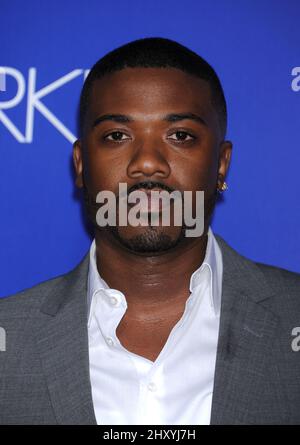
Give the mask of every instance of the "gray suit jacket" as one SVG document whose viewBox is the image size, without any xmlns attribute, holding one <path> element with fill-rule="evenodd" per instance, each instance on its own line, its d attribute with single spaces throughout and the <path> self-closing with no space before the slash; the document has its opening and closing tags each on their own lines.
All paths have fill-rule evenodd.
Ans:
<svg viewBox="0 0 300 445">
<path fill-rule="evenodd" d="M 223 257 L 223 281 L 221 313 L 211 417 L 211 424 L 300 424 L 300 352 L 292 350 L 292 329 L 300 325 L 300 275 L 281 269 L 253 262 L 238 254 L 220 237 L 216 235 Z M 0 351 L 0 424 L 96 424 L 92 400 L 89 367 L 87 321 L 87 281 L 89 258 L 88 253 L 75 269 L 68 273 L 42 283 L 4 299 L 0 299 L 0 326 L 6 330 L 6 351 Z M 201 362 L 194 365 L 201 369 Z"/>
</svg>

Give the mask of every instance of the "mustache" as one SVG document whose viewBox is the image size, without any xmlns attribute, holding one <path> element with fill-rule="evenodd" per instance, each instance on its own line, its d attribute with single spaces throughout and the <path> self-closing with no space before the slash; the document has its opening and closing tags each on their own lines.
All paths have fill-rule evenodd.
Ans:
<svg viewBox="0 0 300 445">
<path fill-rule="evenodd" d="M 157 181 L 152 181 L 148 180 L 150 181 L 142 181 L 132 185 L 132 186 L 128 188 L 127 193 L 127 197 L 128 197 L 130 193 L 140 189 L 149 190 L 156 188 L 166 191 L 169 193 L 171 193 L 177 189 L 172 188 L 161 182 Z M 90 207 L 97 209 L 100 207 L 96 202 L 96 201 L 93 197 L 89 192 L 87 187 L 86 186 L 85 181 L 83 181 L 83 197 L 86 204 Z M 116 193 L 116 197 L 117 203 L 118 205 L 120 197 L 119 193 Z"/>
<path fill-rule="evenodd" d="M 175 190 L 163 183 L 158 181 L 154 181 L 148 180 L 150 181 L 142 181 L 135 184 L 134 184 L 128 188 L 128 184 L 127 187 L 127 191 L 119 191 L 116 195 L 116 201 L 118 206 L 119 204 L 121 199 L 125 199 L 127 200 L 132 192 L 142 190 L 143 192 L 154 189 L 158 190 L 160 194 L 161 191 L 165 191 L 169 193 L 171 193 Z"/>
<path fill-rule="evenodd" d="M 154 188 L 158 188 L 162 190 L 164 190 L 170 193 L 171 193 L 176 189 L 173 189 L 165 184 L 162 183 L 157 181 L 142 181 L 131 186 L 128 190 L 128 196 L 131 192 L 142 189 L 149 190 L 150 190 Z"/>
</svg>

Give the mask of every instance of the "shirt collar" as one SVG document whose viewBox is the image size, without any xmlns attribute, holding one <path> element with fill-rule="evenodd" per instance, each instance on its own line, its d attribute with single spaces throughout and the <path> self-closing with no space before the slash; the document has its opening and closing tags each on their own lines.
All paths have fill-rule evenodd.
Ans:
<svg viewBox="0 0 300 445">
<path fill-rule="evenodd" d="M 190 283 L 190 293 L 205 280 L 205 275 L 207 272 L 210 282 L 210 303 L 214 310 L 216 317 L 220 314 L 221 301 L 222 285 L 222 278 L 223 270 L 222 257 L 221 250 L 216 240 L 212 231 L 211 227 L 209 227 L 208 232 L 208 237 L 207 242 L 206 253 L 203 261 L 200 267 L 196 270 L 195 270 L 191 276 Z"/>
<path fill-rule="evenodd" d="M 218 316 L 220 312 L 221 301 L 223 264 L 222 266 L 222 256 L 221 251 L 210 227 L 208 228 L 208 237 L 205 257 L 200 267 L 192 273 L 190 281 L 190 293 L 205 280 L 205 274 L 208 270 L 208 274 L 210 282 L 210 301 L 211 305 L 214 309 L 215 315 Z M 88 291 L 87 293 L 88 305 L 88 318 L 90 313 L 93 296 L 97 291 L 110 289 L 106 282 L 103 280 L 98 272 L 96 260 L 96 243 L 94 239 L 91 245 L 89 253 Z"/>
<path fill-rule="evenodd" d="M 88 302 L 88 319 L 91 311 L 92 302 L 94 294 L 98 291 L 104 289 L 109 289 L 109 287 L 105 281 L 101 277 L 99 273 L 97 268 L 96 255 L 96 243 L 94 239 L 91 245 L 89 253 L 89 261 L 88 284 L 87 294 Z"/>
</svg>

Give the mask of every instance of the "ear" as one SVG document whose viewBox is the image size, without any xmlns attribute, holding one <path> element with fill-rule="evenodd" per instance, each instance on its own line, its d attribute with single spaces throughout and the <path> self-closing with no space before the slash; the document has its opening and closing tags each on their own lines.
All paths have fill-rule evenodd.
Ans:
<svg viewBox="0 0 300 445">
<path fill-rule="evenodd" d="M 220 145 L 219 159 L 218 178 L 218 186 L 221 187 L 225 180 L 229 167 L 231 158 L 232 148 L 232 143 L 229 141 L 223 141 Z"/>
<path fill-rule="evenodd" d="M 82 145 L 80 139 L 79 139 L 74 142 L 73 147 L 73 158 L 74 166 L 76 174 L 76 178 L 75 183 L 78 188 L 82 188 L 83 186 L 83 174 Z"/>
</svg>

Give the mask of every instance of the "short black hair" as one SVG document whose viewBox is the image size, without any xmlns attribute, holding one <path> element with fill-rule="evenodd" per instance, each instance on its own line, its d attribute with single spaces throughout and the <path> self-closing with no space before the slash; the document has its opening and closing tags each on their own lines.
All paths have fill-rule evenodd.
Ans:
<svg viewBox="0 0 300 445">
<path fill-rule="evenodd" d="M 96 80 L 107 74 L 113 73 L 128 67 L 134 68 L 139 67 L 176 68 L 202 79 L 208 82 L 211 92 L 212 103 L 218 114 L 218 118 L 222 136 L 225 137 L 227 125 L 227 109 L 226 102 L 222 86 L 218 77 L 214 69 L 200 56 L 193 51 L 179 43 L 170 39 L 158 37 L 149 37 L 136 40 L 123 45 L 108 53 L 96 62 L 90 71 L 84 83 L 80 97 L 79 114 L 79 121 L 80 133 L 83 133 L 84 122 L 93 83 Z"/>
</svg>

